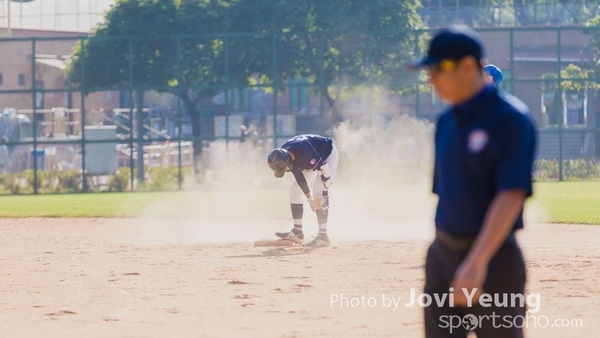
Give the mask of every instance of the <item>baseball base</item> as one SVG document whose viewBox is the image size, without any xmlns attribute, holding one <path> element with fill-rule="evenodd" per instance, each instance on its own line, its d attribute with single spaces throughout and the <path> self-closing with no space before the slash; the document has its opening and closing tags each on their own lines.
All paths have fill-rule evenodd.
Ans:
<svg viewBox="0 0 600 338">
<path fill-rule="evenodd" d="M 254 242 L 254 246 L 257 247 L 274 247 L 272 246 L 279 247 L 287 247 L 296 246 L 297 244 L 289 240 L 283 239 L 262 239 Z"/>
</svg>

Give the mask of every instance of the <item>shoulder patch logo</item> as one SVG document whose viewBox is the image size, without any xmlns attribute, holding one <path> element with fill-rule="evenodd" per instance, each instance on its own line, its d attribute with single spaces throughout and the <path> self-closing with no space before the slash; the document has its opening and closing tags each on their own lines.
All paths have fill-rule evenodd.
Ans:
<svg viewBox="0 0 600 338">
<path fill-rule="evenodd" d="M 468 148 L 471 153 L 478 153 L 482 151 L 488 143 L 489 139 L 487 132 L 481 129 L 475 129 L 469 134 L 468 141 Z"/>
</svg>

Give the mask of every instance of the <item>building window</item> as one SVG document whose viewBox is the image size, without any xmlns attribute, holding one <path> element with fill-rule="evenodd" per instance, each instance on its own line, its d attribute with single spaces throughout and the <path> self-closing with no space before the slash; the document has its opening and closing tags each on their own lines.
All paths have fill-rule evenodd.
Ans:
<svg viewBox="0 0 600 338">
<path fill-rule="evenodd" d="M 3 85 L 3 74 L 0 73 L 0 85 Z"/>
<path fill-rule="evenodd" d="M 24 86 L 25 84 L 25 74 L 21 73 L 19 74 L 18 75 L 18 83 L 20 86 Z"/>
<path fill-rule="evenodd" d="M 586 125 L 588 119 L 587 114 L 587 92 L 582 90 L 566 90 L 562 92 L 563 112 L 563 125 L 571 126 L 574 125 Z"/>
<path fill-rule="evenodd" d="M 558 84 L 557 75 L 553 73 L 547 73 L 542 75 L 542 95 L 541 100 L 542 124 L 543 126 L 552 125 L 558 125 L 560 106 L 559 108 L 560 101 L 558 98 Z"/>
</svg>

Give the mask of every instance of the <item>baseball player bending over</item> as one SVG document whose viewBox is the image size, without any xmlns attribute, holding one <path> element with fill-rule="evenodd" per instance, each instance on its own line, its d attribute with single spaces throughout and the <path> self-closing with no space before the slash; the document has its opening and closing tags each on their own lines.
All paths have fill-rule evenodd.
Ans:
<svg viewBox="0 0 600 338">
<path fill-rule="evenodd" d="M 317 237 L 303 246 L 318 247 L 329 246 L 330 242 L 327 232 L 327 226 L 329 203 L 329 189 L 332 184 L 338 163 L 338 154 L 332 139 L 318 135 L 307 134 L 295 136 L 280 147 L 272 150 L 268 156 L 268 165 L 274 172 L 275 177 L 280 178 L 288 171 L 294 175 L 295 179 L 289 191 L 291 209 L 294 226 L 290 232 L 275 233 L 277 237 L 295 242 L 299 244 L 303 243 L 304 236 L 302 228 L 303 212 L 303 201 L 305 196 L 312 210 L 316 213 L 319 226 L 319 233 Z M 313 182 L 312 195 L 309 187 L 309 182 Z"/>
</svg>

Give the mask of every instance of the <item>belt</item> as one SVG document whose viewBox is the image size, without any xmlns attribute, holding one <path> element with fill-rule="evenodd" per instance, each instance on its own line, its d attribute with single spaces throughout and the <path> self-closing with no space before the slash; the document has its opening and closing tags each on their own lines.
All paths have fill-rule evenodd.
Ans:
<svg viewBox="0 0 600 338">
<path fill-rule="evenodd" d="M 477 237 L 472 237 L 460 236 L 452 235 L 442 231 L 436 229 L 436 234 L 435 239 L 442 243 L 452 251 L 463 252 L 468 251 L 474 242 Z M 512 243 L 517 242 L 513 234 L 510 234 L 507 238 L 504 244 L 508 243 Z"/>
</svg>

